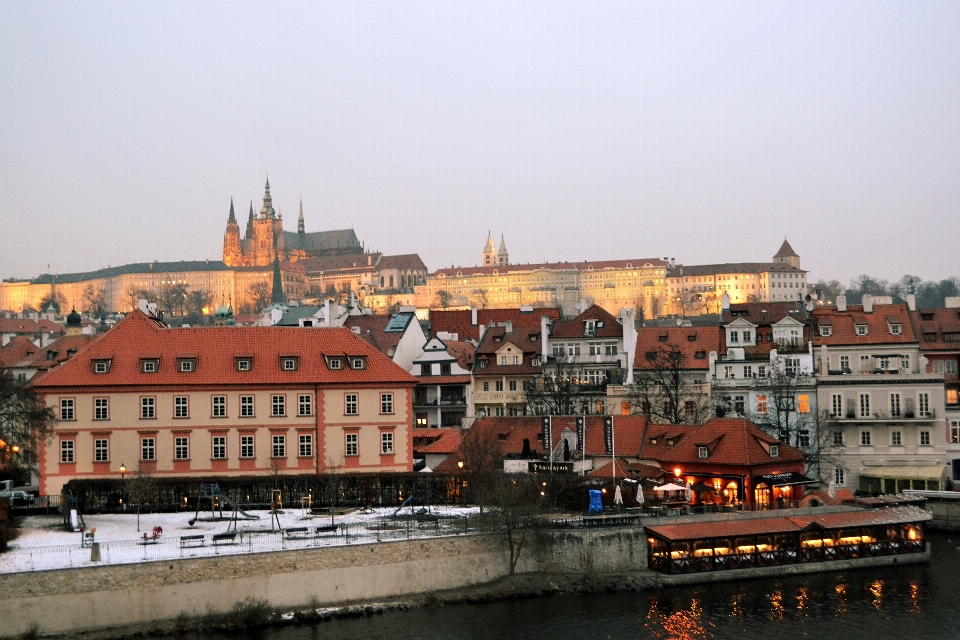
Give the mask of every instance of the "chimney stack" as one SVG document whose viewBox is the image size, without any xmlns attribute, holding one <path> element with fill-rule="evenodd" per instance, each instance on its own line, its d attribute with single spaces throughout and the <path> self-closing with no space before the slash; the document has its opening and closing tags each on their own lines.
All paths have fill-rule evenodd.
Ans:
<svg viewBox="0 0 960 640">
<path fill-rule="evenodd" d="M 548 316 L 542 315 L 541 318 L 541 360 L 545 367 L 547 358 L 549 355 L 550 348 L 549 341 L 549 328 L 550 328 Z"/>
<path fill-rule="evenodd" d="M 873 296 L 869 294 L 865 294 L 862 298 L 862 305 L 864 313 L 872 313 L 873 309 Z"/>
<path fill-rule="evenodd" d="M 477 326 L 478 322 L 478 312 L 476 306 L 471 306 L 471 326 Z"/>
<path fill-rule="evenodd" d="M 836 298 L 836 307 L 839 312 L 845 312 L 847 309 L 847 302 L 845 294 L 839 294 Z"/>
<path fill-rule="evenodd" d="M 911 312 L 916 310 L 916 295 L 913 293 L 908 293 L 905 297 L 908 308 Z"/>
</svg>

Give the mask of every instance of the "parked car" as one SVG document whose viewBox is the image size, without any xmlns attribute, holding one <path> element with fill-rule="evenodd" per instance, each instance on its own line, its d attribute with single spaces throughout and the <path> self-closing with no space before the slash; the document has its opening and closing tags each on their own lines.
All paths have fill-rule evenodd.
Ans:
<svg viewBox="0 0 960 640">
<path fill-rule="evenodd" d="M 23 491 L 4 491 L 0 493 L 0 499 L 9 499 L 10 505 L 15 507 L 22 506 L 29 506 L 34 502 L 35 498 L 34 496 Z"/>
</svg>

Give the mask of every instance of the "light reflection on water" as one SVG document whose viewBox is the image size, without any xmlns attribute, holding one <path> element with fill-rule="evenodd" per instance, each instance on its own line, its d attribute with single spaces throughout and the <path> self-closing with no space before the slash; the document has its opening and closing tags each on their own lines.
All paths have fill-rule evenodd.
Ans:
<svg viewBox="0 0 960 640">
<path fill-rule="evenodd" d="M 954 586 L 960 567 L 958 534 L 930 536 L 935 547 L 932 564 L 862 570 L 680 588 L 652 592 L 578 596 L 560 596 L 478 605 L 452 606 L 386 614 L 377 617 L 332 621 L 309 627 L 275 629 L 262 632 L 262 640 L 298 640 L 382 638 L 392 640 L 490 639 L 495 640 L 548 638 L 555 640 L 594 638 L 672 640 L 798 638 L 824 639 L 831 637 L 882 639 L 889 638 L 958 639 L 956 612 L 960 610 L 960 593 Z M 212 635 L 191 640 L 227 640 Z"/>
</svg>

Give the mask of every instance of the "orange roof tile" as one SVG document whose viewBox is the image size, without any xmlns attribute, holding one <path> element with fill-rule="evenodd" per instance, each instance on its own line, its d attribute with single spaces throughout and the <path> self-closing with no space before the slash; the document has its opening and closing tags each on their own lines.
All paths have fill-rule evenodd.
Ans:
<svg viewBox="0 0 960 640">
<path fill-rule="evenodd" d="M 891 344 L 914 343 L 918 342 L 906 303 L 874 305 L 872 313 L 864 313 L 862 305 L 849 305 L 844 313 L 833 307 L 817 307 L 811 313 L 811 320 L 815 326 L 827 325 L 831 326 L 830 336 L 822 336 L 818 328 L 814 333 L 814 342 L 816 346 Z M 901 327 L 901 334 L 891 334 L 889 326 L 893 320 Z M 857 335 L 857 325 L 867 326 L 867 335 Z"/>
<path fill-rule="evenodd" d="M 17 335 L 9 343 L 0 349 L 0 369 L 6 368 L 12 366 L 17 363 L 36 353 L 39 349 L 29 338 L 23 335 Z"/>
<path fill-rule="evenodd" d="M 781 442 L 763 431 L 748 420 L 741 418 L 713 418 L 700 427 L 677 430 L 675 426 L 664 430 L 665 436 L 657 437 L 656 445 L 650 440 L 658 435 L 659 426 L 651 426 L 647 439 L 644 443 L 642 457 L 670 464 L 696 464 L 738 466 L 749 467 L 759 465 L 803 461 L 806 455 L 800 450 Z M 707 446 L 709 450 L 708 459 L 699 458 L 698 451 L 699 446 Z M 779 455 L 775 458 L 770 456 L 767 446 L 778 445 Z M 675 440 L 672 446 L 668 442 L 672 436 Z"/>
<path fill-rule="evenodd" d="M 701 370 L 705 371 L 709 369 L 709 355 L 712 350 L 720 354 L 725 341 L 723 327 L 643 327 L 639 329 L 635 351 L 634 370 L 642 370 L 654 366 L 647 353 L 653 353 L 662 349 L 677 350 L 682 354 L 681 370 Z"/>
<path fill-rule="evenodd" d="M 290 384 L 378 384 L 415 385 L 416 379 L 346 328 L 304 330 L 297 327 L 228 327 L 170 328 L 138 311 L 134 311 L 112 329 L 91 341 L 67 362 L 34 379 L 33 385 L 40 390 L 62 387 L 148 385 L 152 386 Z M 367 356 L 366 369 L 355 370 L 347 366 L 339 370 L 328 370 L 323 356 Z M 177 356 L 184 353 L 198 354 L 196 370 L 190 373 L 179 373 L 176 363 Z M 140 359 L 144 357 L 159 357 L 161 362 L 157 373 L 141 373 Z M 294 371 L 282 371 L 280 364 L 281 356 L 299 356 L 298 368 Z M 236 371 L 236 357 L 253 357 L 253 366 L 249 372 Z M 108 373 L 94 374 L 92 361 L 105 359 L 112 361 Z"/>
<path fill-rule="evenodd" d="M 478 322 L 476 326 L 471 324 L 472 310 L 432 310 L 430 315 L 431 321 L 431 333 L 434 337 L 441 331 L 458 335 L 458 341 L 470 340 L 479 341 L 480 326 L 488 326 L 492 321 L 495 325 L 510 320 L 514 327 L 534 327 L 539 328 L 541 324 L 541 316 L 546 316 L 552 320 L 560 319 L 560 311 L 556 308 L 536 308 L 529 312 L 518 309 L 477 309 Z"/>
<path fill-rule="evenodd" d="M 621 338 L 623 334 L 623 328 L 618 319 L 601 307 L 593 305 L 573 319 L 565 321 L 555 321 L 551 330 L 550 337 L 560 339 L 585 338 L 585 321 L 594 320 L 603 326 L 596 326 L 595 333 L 589 337 L 601 338 Z"/>
<path fill-rule="evenodd" d="M 462 440 L 462 433 L 460 429 L 452 428 L 413 428 L 413 449 L 415 453 L 426 454 L 452 454 L 457 450 Z"/>
</svg>

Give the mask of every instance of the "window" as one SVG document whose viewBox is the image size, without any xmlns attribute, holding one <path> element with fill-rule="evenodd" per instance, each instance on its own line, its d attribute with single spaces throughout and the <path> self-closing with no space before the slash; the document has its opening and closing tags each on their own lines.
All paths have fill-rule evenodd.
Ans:
<svg viewBox="0 0 960 640">
<path fill-rule="evenodd" d="M 900 368 L 902 371 L 909 372 L 910 368 L 910 355 L 900 355 Z"/>
<path fill-rule="evenodd" d="M 844 470 L 841 468 L 835 468 L 834 477 L 834 481 L 836 486 L 845 486 L 845 481 Z"/>
<path fill-rule="evenodd" d="M 342 369 L 342 360 L 339 358 L 329 358 L 327 362 L 329 370 L 338 370 Z"/>
<path fill-rule="evenodd" d="M 254 408 L 254 396 L 240 396 L 240 417 L 254 417 L 255 413 Z"/>
<path fill-rule="evenodd" d="M 109 461 L 109 441 L 106 439 L 94 439 L 94 462 L 105 462 Z"/>
<path fill-rule="evenodd" d="M 684 415 L 689 418 L 693 417 L 695 413 L 695 402 L 690 400 L 684 401 Z M 623 415 L 629 415 L 629 403 L 625 403 L 627 404 L 626 411 Z"/>
<path fill-rule="evenodd" d="M 507 356 L 503 355 L 505 356 L 500 356 L 500 365 L 507 365 Z"/>
<path fill-rule="evenodd" d="M 899 393 L 891 393 L 890 396 L 890 415 L 893 417 L 900 417 L 901 413 L 901 399 Z"/>
<path fill-rule="evenodd" d="M 272 458 L 286 458 L 285 436 L 283 435 L 272 435 Z"/>
<path fill-rule="evenodd" d="M 109 420 L 109 398 L 94 398 L 94 420 Z"/>
<path fill-rule="evenodd" d="M 345 415 L 356 415 L 359 413 L 358 408 L 358 394 L 345 394 Z"/>
<path fill-rule="evenodd" d="M 868 329 L 867 325 L 857 324 L 856 327 L 856 335 L 860 336 L 864 336 L 868 334 Z"/>
<path fill-rule="evenodd" d="M 946 390 L 946 404 L 951 405 L 955 405 L 960 403 L 960 390 L 953 388 Z"/>
<path fill-rule="evenodd" d="M 488 381 L 484 381 L 482 384 L 482 390 L 486 392 L 487 391 L 489 391 L 489 383 Z"/>
<path fill-rule="evenodd" d="M 735 377 L 734 372 L 734 368 L 731 366 L 724 366 L 723 370 L 724 374 L 724 378 L 728 378 L 727 379 Z"/>
<path fill-rule="evenodd" d="M 381 414 L 391 414 L 394 412 L 393 399 L 393 393 L 380 393 L 380 400 L 381 404 L 380 411 Z"/>
<path fill-rule="evenodd" d="M 226 459 L 226 436 L 212 436 L 212 459 Z"/>
<path fill-rule="evenodd" d="M 820 328 L 820 335 L 823 337 L 828 337 L 832 335 L 832 326 L 828 325 L 820 325 L 819 330 Z"/>
<path fill-rule="evenodd" d="M 155 438 L 151 437 L 141 438 L 141 460 L 146 461 L 154 461 L 156 457 Z"/>
<path fill-rule="evenodd" d="M 495 416 L 499 417 L 503 417 L 504 415 L 504 407 L 502 406 L 496 406 L 494 412 Z"/>
<path fill-rule="evenodd" d="M 859 393 L 860 418 L 866 418 L 870 417 L 870 398 L 869 394 Z"/>
<path fill-rule="evenodd" d="M 75 420 L 75 401 L 71 398 L 65 398 L 60 400 L 60 420 L 62 421 Z"/>
<path fill-rule="evenodd" d="M 891 446 L 902 446 L 902 432 L 898 430 L 893 430 L 895 431 L 891 431 Z"/>
<path fill-rule="evenodd" d="M 394 432 L 381 432 L 381 455 L 389 455 L 394 453 Z"/>
<path fill-rule="evenodd" d="M 902 332 L 902 325 L 898 323 L 894 324 L 890 324 L 890 331 L 891 335 L 900 335 Z"/>
<path fill-rule="evenodd" d="M 746 364 L 743 368 L 743 377 L 746 378 L 751 378 L 753 377 L 752 366 Z"/>
<path fill-rule="evenodd" d="M 752 341 L 752 336 L 751 331 L 746 331 L 746 330 L 742 332 L 742 342 L 747 343 L 753 342 Z"/>
<path fill-rule="evenodd" d="M 766 366 L 761 365 L 757 367 L 757 377 L 761 378 L 765 378 L 766 376 Z"/>
<path fill-rule="evenodd" d="M 839 359 L 840 369 L 843 371 L 850 371 L 850 365 L 849 356 L 843 355 Z"/>
<path fill-rule="evenodd" d="M 110 366 L 110 361 L 106 360 L 93 361 L 93 372 L 96 374 L 104 374 L 109 372 Z"/>
<path fill-rule="evenodd" d="M 488 367 L 488 363 L 489 361 L 485 358 L 480 358 L 482 359 L 478 359 L 478 364 L 480 369 L 484 369 Z"/>
<path fill-rule="evenodd" d="M 925 430 L 921 430 L 919 434 L 919 440 L 921 446 L 930 446 L 930 432 Z"/>
<path fill-rule="evenodd" d="M 810 447 L 810 432 L 807 430 L 800 430 L 798 433 L 798 445 L 801 447 Z"/>
<path fill-rule="evenodd" d="M 802 394 L 797 397 L 798 403 L 797 405 L 799 413 L 810 413 L 809 399 L 809 395 Z"/>
<path fill-rule="evenodd" d="M 800 358 L 785 358 L 785 371 L 786 375 L 791 376 L 795 376 L 799 374 L 800 366 Z"/>
<path fill-rule="evenodd" d="M 950 374 L 956 374 L 958 369 L 956 360 L 949 360 L 945 362 L 945 373 Z"/>
<path fill-rule="evenodd" d="M 927 416 L 931 415 L 930 409 L 929 394 L 927 393 L 918 393 L 918 398 L 919 416 Z"/>
<path fill-rule="evenodd" d="M 193 372 L 195 369 L 195 360 L 191 359 L 180 359 L 178 362 L 178 368 L 180 372 L 187 373 Z"/>
<path fill-rule="evenodd" d="M 960 443 L 960 421 L 951 421 L 950 425 L 950 443 Z"/>
<path fill-rule="evenodd" d="M 771 444 L 770 446 L 769 453 L 770 457 L 774 458 L 779 457 L 779 446 L 775 444 Z"/>
<path fill-rule="evenodd" d="M 174 418 L 188 418 L 189 416 L 188 396 L 176 396 L 174 399 Z"/>
<path fill-rule="evenodd" d="M 177 436 L 174 440 L 174 458 L 177 460 L 189 460 L 189 438 L 184 436 Z"/>
<path fill-rule="evenodd" d="M 440 375 L 447 376 L 451 375 L 452 368 L 450 363 L 440 363 Z"/>
<path fill-rule="evenodd" d="M 730 339 L 731 343 L 735 343 L 739 342 L 738 333 L 738 331 L 730 331 Z"/>
<path fill-rule="evenodd" d="M 216 418 L 221 418 L 226 417 L 226 396 L 212 396 L 212 416 Z"/>
<path fill-rule="evenodd" d="M 605 355 L 610 356 L 614 356 L 618 355 L 618 345 L 614 343 L 605 345 Z"/>
<path fill-rule="evenodd" d="M 141 397 L 141 419 L 154 419 L 156 416 L 155 408 L 156 400 L 154 397 Z"/>
<path fill-rule="evenodd" d="M 286 415 L 285 395 L 273 395 L 271 398 L 271 415 L 274 417 L 281 417 Z"/>
<path fill-rule="evenodd" d="M 420 377 L 427 376 L 432 376 L 432 365 L 428 363 L 420 364 Z"/>
<path fill-rule="evenodd" d="M 879 369 L 884 371 L 890 369 L 891 360 L 891 356 L 883 356 L 879 358 Z"/>
<path fill-rule="evenodd" d="M 871 441 L 871 432 L 867 430 L 863 430 L 865 431 L 861 431 L 861 446 L 871 446 L 872 442 Z"/>
<path fill-rule="evenodd" d="M 252 359 L 248 358 L 238 358 L 236 361 L 236 370 L 240 372 L 249 372 L 252 368 Z"/>
<path fill-rule="evenodd" d="M 306 394 L 302 394 L 298 396 L 298 416 L 309 416 L 313 414 L 312 405 L 312 395 Z"/>
<path fill-rule="evenodd" d="M 293 357 L 289 357 L 281 359 L 281 366 L 284 371 L 296 371 L 298 368 L 298 359 Z"/>
<path fill-rule="evenodd" d="M 366 368 L 366 358 L 351 358 L 351 368 L 355 370 L 362 370 Z"/>
<path fill-rule="evenodd" d="M 842 431 L 834 431 L 832 435 L 833 435 L 832 441 L 834 446 L 843 446 L 844 444 L 843 439 L 843 435 Z"/>
<path fill-rule="evenodd" d="M 498 391 L 503 391 L 504 389 L 503 381 L 502 380 L 499 380 L 495 381 L 495 390 Z"/>
<path fill-rule="evenodd" d="M 709 454 L 708 447 L 704 446 L 698 446 L 697 450 L 699 459 L 707 459 Z"/>
<path fill-rule="evenodd" d="M 843 414 L 842 394 L 833 394 L 831 397 L 831 417 L 841 417 Z"/>
<path fill-rule="evenodd" d="M 242 435 L 240 438 L 240 458 L 249 459 L 254 457 L 254 436 L 250 435 Z"/>
<path fill-rule="evenodd" d="M 511 391 L 516 391 L 517 389 L 517 381 L 515 380 L 512 380 L 508 381 L 508 389 Z"/>
<path fill-rule="evenodd" d="M 738 396 L 734 396 L 733 405 L 734 411 L 738 414 L 744 414 L 745 410 L 745 397 L 741 395 L 736 395 Z"/>
<path fill-rule="evenodd" d="M 141 359 L 141 372 L 146 373 L 154 373 L 158 371 L 159 367 L 159 359 Z"/>
<path fill-rule="evenodd" d="M 347 433 L 345 437 L 345 456 L 358 456 L 358 441 L 359 433 Z"/>
<path fill-rule="evenodd" d="M 75 444 L 73 440 L 62 440 L 60 443 L 60 463 L 73 463 L 75 460 Z"/>
<path fill-rule="evenodd" d="M 299 434 L 299 457 L 312 457 L 312 434 Z"/>
<path fill-rule="evenodd" d="M 763 414 L 767 413 L 767 395 L 757 395 L 757 413 Z"/>
</svg>

